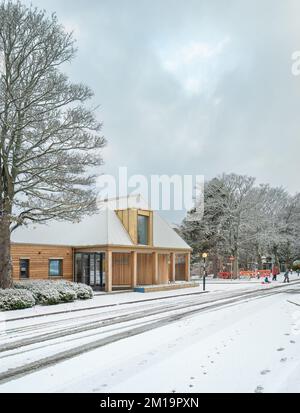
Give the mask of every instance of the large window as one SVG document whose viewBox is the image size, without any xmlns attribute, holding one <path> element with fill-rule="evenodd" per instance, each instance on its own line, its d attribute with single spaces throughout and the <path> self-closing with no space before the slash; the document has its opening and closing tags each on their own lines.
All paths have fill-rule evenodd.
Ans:
<svg viewBox="0 0 300 413">
<path fill-rule="evenodd" d="M 149 224 L 149 217 L 147 216 L 142 215 L 138 215 L 138 244 L 143 245 L 148 245 L 149 241 L 148 242 Z"/>
<path fill-rule="evenodd" d="M 63 260 L 61 259 L 50 259 L 49 262 L 49 276 L 52 277 L 62 277 L 63 275 Z"/>
<path fill-rule="evenodd" d="M 20 259 L 20 278 L 25 279 L 29 278 L 29 259 Z"/>
</svg>

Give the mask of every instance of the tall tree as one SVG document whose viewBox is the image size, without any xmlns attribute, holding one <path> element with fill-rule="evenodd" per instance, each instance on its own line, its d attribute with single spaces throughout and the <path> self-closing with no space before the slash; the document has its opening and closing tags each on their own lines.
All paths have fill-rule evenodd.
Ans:
<svg viewBox="0 0 300 413">
<path fill-rule="evenodd" d="M 76 51 L 72 34 L 66 33 L 54 14 L 48 18 L 45 12 L 23 5 L 19 2 L 5 1 L 0 4 L 0 54 L 3 60 L 0 76 L 0 287 L 7 288 L 12 282 L 10 251 L 11 232 L 21 225 L 31 222 L 45 222 L 52 219 L 65 220 L 76 220 L 95 209 L 94 175 L 90 173 L 92 167 L 102 164 L 101 149 L 105 144 L 105 140 L 100 134 L 101 125 L 97 120 L 92 110 L 86 107 L 86 102 L 94 95 L 87 86 L 71 83 L 61 69 L 62 65 L 68 63 L 74 58 Z"/>
<path fill-rule="evenodd" d="M 199 252 L 208 251 L 212 261 L 216 263 L 216 258 L 220 258 L 224 262 L 228 261 L 228 256 L 232 254 L 235 258 L 234 275 L 238 276 L 239 264 L 246 268 L 252 269 L 254 262 L 261 270 L 263 263 L 263 256 L 269 257 L 278 268 L 281 263 L 285 263 L 286 267 L 290 267 L 293 261 L 300 258 L 300 193 L 292 196 L 282 188 L 273 188 L 267 185 L 254 186 L 254 178 L 232 174 L 224 174 L 205 183 L 204 204 L 204 214 L 201 221 L 185 219 L 181 227 L 181 234 L 193 248 L 195 256 L 194 261 L 199 260 Z M 214 275 L 218 269 L 214 268 Z M 193 215 L 193 210 L 188 213 Z"/>
</svg>

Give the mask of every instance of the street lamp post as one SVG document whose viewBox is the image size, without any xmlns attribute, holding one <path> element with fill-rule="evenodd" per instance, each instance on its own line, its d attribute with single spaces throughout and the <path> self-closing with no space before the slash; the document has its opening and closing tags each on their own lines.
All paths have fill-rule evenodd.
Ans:
<svg viewBox="0 0 300 413">
<path fill-rule="evenodd" d="M 206 260 L 208 256 L 208 254 L 207 253 L 203 253 L 202 256 L 204 263 L 204 268 L 203 283 L 203 291 L 207 290 L 206 289 L 206 274 L 207 276 L 206 271 Z"/>
</svg>

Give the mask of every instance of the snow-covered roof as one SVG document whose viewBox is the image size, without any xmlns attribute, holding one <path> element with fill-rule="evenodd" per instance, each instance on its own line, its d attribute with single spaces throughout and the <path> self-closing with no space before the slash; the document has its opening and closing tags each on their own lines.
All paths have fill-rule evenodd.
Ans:
<svg viewBox="0 0 300 413">
<path fill-rule="evenodd" d="M 18 228 L 12 235 L 12 242 L 19 243 L 54 245 L 79 246 L 107 245 L 130 246 L 134 245 L 129 235 L 115 211 L 109 209 L 105 209 L 91 216 L 86 216 L 79 223 L 61 222 L 54 221 L 47 224 L 33 224 L 23 227 Z M 153 219 L 153 246 L 160 248 L 189 249 L 190 247 L 185 242 L 157 212 L 154 212 Z"/>
<path fill-rule="evenodd" d="M 153 243 L 154 247 L 169 248 L 190 249 L 190 247 L 177 233 L 158 213 L 154 211 L 153 216 Z"/>
<path fill-rule="evenodd" d="M 36 224 L 18 228 L 12 235 L 12 241 L 18 243 L 46 244 L 78 246 L 107 245 L 118 245 L 131 246 L 133 244 L 129 235 L 114 211 L 107 209 L 93 215 L 84 217 L 79 223 L 65 222 L 60 222 L 54 221 L 47 224 Z"/>
</svg>

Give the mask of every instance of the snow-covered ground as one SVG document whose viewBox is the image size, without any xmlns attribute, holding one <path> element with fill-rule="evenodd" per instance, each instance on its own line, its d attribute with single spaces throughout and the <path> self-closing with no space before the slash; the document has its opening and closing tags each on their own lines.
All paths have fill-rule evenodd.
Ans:
<svg viewBox="0 0 300 413">
<path fill-rule="evenodd" d="M 201 309 L 176 320 L 130 337 L 124 338 L 49 366 L 0 383 L 0 392 L 155 392 L 300 392 L 300 284 L 291 284 L 281 291 L 273 289 L 276 284 L 266 285 L 257 282 L 225 283 L 211 281 L 208 285 L 210 293 L 190 296 L 185 295 L 188 291 L 147 294 L 128 293 L 98 296 L 92 301 L 92 305 L 109 305 L 119 303 L 123 305 L 72 313 L 47 315 L 43 317 L 6 322 L 6 329 L 0 329 L 0 374 L 11 368 L 16 368 L 59 353 L 128 331 L 158 322 L 169 314 L 182 315 L 186 309 L 194 310 Z M 258 294 L 246 297 L 241 301 L 230 300 L 231 297 L 248 293 L 255 289 L 270 294 L 262 297 Z M 26 318 L 40 309 L 32 309 L 19 312 L 6 313 L 11 320 L 22 313 Z M 1 344 L 12 344 L 32 339 L 34 341 L 9 350 L 1 349 Z M 141 301 L 146 298 L 173 296 L 172 298 L 145 302 Z M 115 324 L 98 325 L 97 323 L 109 320 L 116 318 Z M 74 329 L 73 334 L 60 338 L 69 330 Z M 218 300 L 219 306 L 213 307 L 214 300 Z M 38 341 L 38 337 L 44 335 L 46 339 Z M 132 304 L 125 304 L 136 299 L 140 300 Z M 88 330 L 74 331 L 86 326 Z M 49 334 L 58 334 L 51 340 Z M 91 305 L 90 301 L 80 305 Z M 71 304 L 58 307 L 65 308 Z M 220 301 L 223 296 L 224 304 Z"/>
<path fill-rule="evenodd" d="M 185 289 L 164 291 L 148 293 L 126 292 L 118 292 L 110 294 L 104 293 L 97 293 L 93 299 L 84 301 L 76 301 L 72 303 L 62 304 L 51 306 L 38 306 L 28 309 L 12 311 L 2 314 L 2 318 L 10 319 L 51 314 L 81 309 L 88 309 L 92 307 L 98 307 L 111 305 L 114 306 L 131 302 L 141 302 L 145 300 L 159 299 L 164 297 L 179 296 L 203 292 L 202 280 L 195 280 L 199 283 L 199 287 Z M 247 290 L 249 291 L 254 288 L 263 288 L 261 289 L 272 288 L 281 284 L 283 278 L 282 274 L 278 276 L 278 282 L 273 282 L 269 285 L 263 284 L 263 279 L 259 280 L 255 279 L 229 280 L 223 280 L 208 278 L 206 282 L 206 292 L 212 294 L 219 294 L 225 292 Z M 290 278 L 291 281 L 300 280 L 300 277 L 293 273 Z"/>
</svg>

